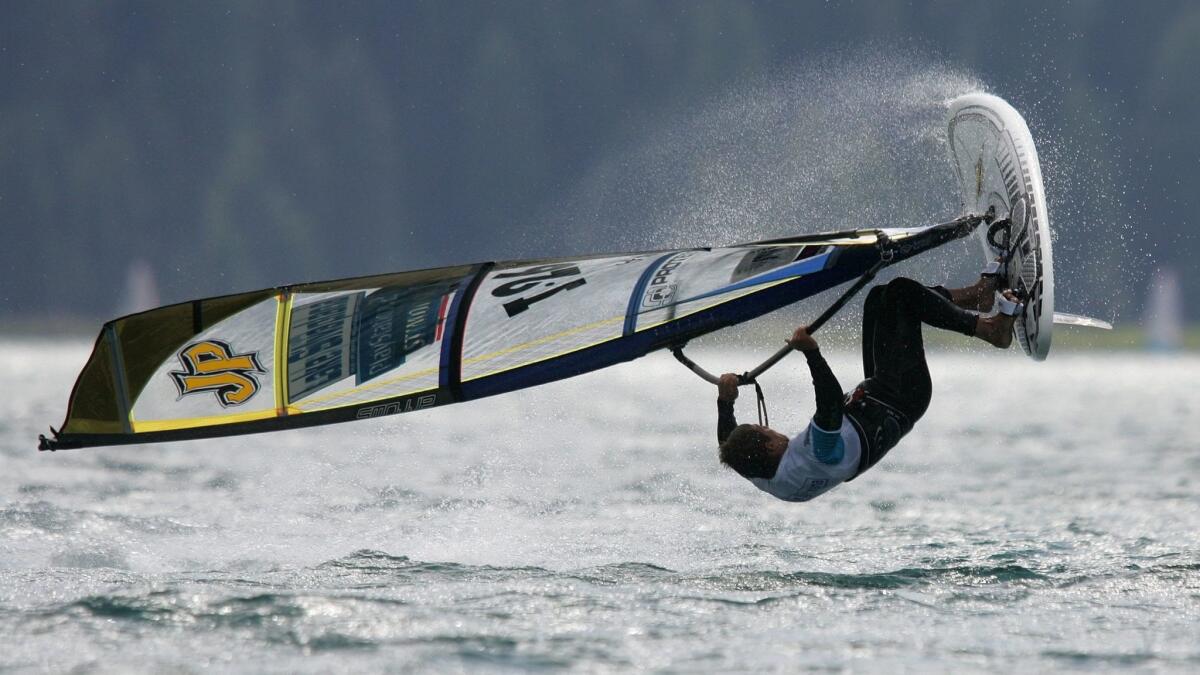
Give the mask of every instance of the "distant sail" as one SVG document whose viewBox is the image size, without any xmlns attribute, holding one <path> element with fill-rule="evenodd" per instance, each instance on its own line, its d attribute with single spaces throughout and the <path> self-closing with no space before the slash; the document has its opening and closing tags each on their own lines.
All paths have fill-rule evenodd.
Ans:
<svg viewBox="0 0 1200 675">
<path fill-rule="evenodd" d="M 42 439 L 42 449 L 154 442 L 259 432 L 377 417 L 494 395 L 557 380 L 623 362 L 726 326 L 746 321 L 857 277 L 880 259 L 879 235 L 890 237 L 898 261 L 969 233 L 960 220 L 944 225 L 903 229 L 860 230 L 751 243 L 737 246 L 478 264 L 288 286 L 176 304 L 120 318 L 105 324 L 72 393 L 66 421 L 53 439 Z"/>
<path fill-rule="evenodd" d="M 132 261 L 127 268 L 124 288 L 116 312 L 121 315 L 125 315 L 147 310 L 160 305 L 159 293 L 152 266 L 146 260 L 138 258 Z"/>
<path fill-rule="evenodd" d="M 1151 350 L 1174 351 L 1183 346 L 1183 304 L 1181 284 L 1177 273 L 1172 267 L 1163 267 L 1156 271 L 1150 284 L 1148 306 L 1145 318 L 1146 344 Z"/>
</svg>

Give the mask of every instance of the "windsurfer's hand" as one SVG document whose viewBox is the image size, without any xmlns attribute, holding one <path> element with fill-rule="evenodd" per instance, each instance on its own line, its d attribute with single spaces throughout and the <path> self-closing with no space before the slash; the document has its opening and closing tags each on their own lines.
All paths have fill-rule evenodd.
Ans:
<svg viewBox="0 0 1200 675">
<path fill-rule="evenodd" d="M 733 402 L 738 396 L 738 387 L 739 377 L 735 374 L 731 373 L 727 373 L 720 376 L 718 384 L 718 399 L 722 401 L 726 401 Z"/>
<path fill-rule="evenodd" d="M 817 349 L 818 345 L 814 338 L 809 334 L 807 325 L 796 328 L 791 339 L 787 343 L 794 349 L 802 351 L 809 351 Z"/>
</svg>

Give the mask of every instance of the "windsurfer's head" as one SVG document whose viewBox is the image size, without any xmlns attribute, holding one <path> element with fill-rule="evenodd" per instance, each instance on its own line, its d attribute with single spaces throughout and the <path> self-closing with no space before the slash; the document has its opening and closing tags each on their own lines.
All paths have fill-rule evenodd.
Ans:
<svg viewBox="0 0 1200 675">
<path fill-rule="evenodd" d="M 788 444 L 787 436 L 760 425 L 743 424 L 736 427 L 720 446 L 719 458 L 722 463 L 733 469 L 745 478 L 773 478 Z"/>
</svg>

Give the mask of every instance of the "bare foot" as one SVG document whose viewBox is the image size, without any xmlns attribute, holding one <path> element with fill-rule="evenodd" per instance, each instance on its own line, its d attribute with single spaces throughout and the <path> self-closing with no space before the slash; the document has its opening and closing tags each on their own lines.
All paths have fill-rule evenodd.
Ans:
<svg viewBox="0 0 1200 675">
<path fill-rule="evenodd" d="M 997 277 L 981 277 L 972 286 L 950 290 L 952 301 L 961 308 L 986 313 L 991 311 L 994 305 L 994 296 L 999 282 Z"/>
</svg>

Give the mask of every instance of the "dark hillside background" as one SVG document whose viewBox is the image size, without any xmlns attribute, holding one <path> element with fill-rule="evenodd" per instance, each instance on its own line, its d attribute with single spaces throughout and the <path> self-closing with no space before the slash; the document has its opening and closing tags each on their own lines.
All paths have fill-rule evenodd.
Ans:
<svg viewBox="0 0 1200 675">
<path fill-rule="evenodd" d="M 641 2 L 111 2 L 7 2 L 0 6 L 0 324 L 107 318 L 119 311 L 133 261 L 145 261 L 164 303 L 285 283 L 488 259 L 570 253 L 547 215 L 600 158 L 636 144 L 650 128 L 713 100 L 740 84 L 863 45 L 904 50 L 976 77 L 1025 112 L 1039 140 L 1050 135 L 1056 148 L 1086 147 L 1087 152 L 1067 159 L 1108 182 L 1077 193 L 1105 193 L 1102 205 L 1074 204 L 1063 213 L 1108 224 L 1105 236 L 1120 232 L 1088 272 L 1098 294 L 1141 298 L 1153 267 L 1171 265 L 1183 274 L 1190 319 L 1200 319 L 1200 275 L 1189 275 L 1200 249 L 1192 221 L 1200 208 L 1200 137 L 1194 121 L 1200 105 L 1200 3 L 1190 2 Z M 1138 321 L 1136 299 L 1120 318 Z M 1087 237 L 1086 226 L 1062 236 Z"/>
</svg>

